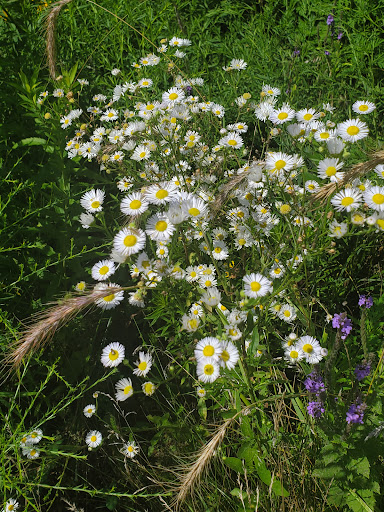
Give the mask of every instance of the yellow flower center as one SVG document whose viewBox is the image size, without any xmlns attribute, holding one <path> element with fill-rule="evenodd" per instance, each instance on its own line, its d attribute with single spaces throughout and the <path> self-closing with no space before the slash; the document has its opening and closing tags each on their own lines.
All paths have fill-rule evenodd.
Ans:
<svg viewBox="0 0 384 512">
<path fill-rule="evenodd" d="M 288 318 L 291 316 L 291 312 L 289 310 L 285 310 L 284 312 L 284 316 Z"/>
<path fill-rule="evenodd" d="M 283 120 L 287 118 L 288 116 L 289 115 L 285 112 L 280 112 L 277 116 L 279 120 Z"/>
<path fill-rule="evenodd" d="M 139 200 L 134 200 L 132 201 L 131 201 L 130 205 L 130 209 L 135 210 L 140 208 L 142 204 L 143 203 Z"/>
<path fill-rule="evenodd" d="M 303 119 L 306 121 L 310 121 L 312 119 L 313 115 L 309 113 L 305 113 L 307 114 L 304 114 Z"/>
<path fill-rule="evenodd" d="M 238 240 L 238 244 L 242 246 L 243 245 L 245 245 L 246 241 L 244 238 L 242 238 Z"/>
<path fill-rule="evenodd" d="M 237 334 L 237 330 L 235 329 L 229 329 L 228 334 L 231 336 L 236 336 Z"/>
<path fill-rule="evenodd" d="M 327 167 L 327 168 L 325 172 L 327 176 L 331 176 L 335 175 L 337 171 L 336 167 L 332 166 L 331 166 Z"/>
<path fill-rule="evenodd" d="M 188 213 L 193 216 L 198 216 L 200 214 L 200 210 L 196 208 L 193 207 L 188 210 Z"/>
<path fill-rule="evenodd" d="M 210 357 L 214 355 L 215 350 L 213 346 L 209 345 L 208 345 L 204 347 L 203 351 L 203 355 L 206 357 Z"/>
<path fill-rule="evenodd" d="M 102 275 L 106 275 L 108 273 L 109 269 L 109 267 L 105 265 L 103 266 L 99 269 L 99 274 Z"/>
<path fill-rule="evenodd" d="M 157 191 L 155 195 L 157 199 L 161 199 L 160 200 L 165 198 L 169 195 L 167 190 L 163 189 L 161 189 Z"/>
<path fill-rule="evenodd" d="M 221 355 L 222 360 L 226 362 L 228 361 L 230 357 L 228 351 L 224 350 L 223 351 Z"/>
<path fill-rule="evenodd" d="M 168 225 L 166 221 L 158 221 L 155 226 L 156 231 L 163 232 L 167 229 Z"/>
<path fill-rule="evenodd" d="M 312 353 L 313 350 L 313 346 L 310 344 L 305 344 L 302 348 L 303 351 L 309 354 Z"/>
<path fill-rule="evenodd" d="M 125 387 L 123 391 L 124 394 L 126 395 L 131 393 L 132 389 L 133 389 L 131 385 L 129 385 Z"/>
<path fill-rule="evenodd" d="M 348 135 L 352 136 L 357 135 L 360 131 L 360 129 L 356 126 L 349 126 L 346 131 L 347 131 Z"/>
<path fill-rule="evenodd" d="M 280 212 L 283 214 L 288 214 L 291 210 L 291 209 L 290 205 L 286 204 L 282 204 L 280 208 Z"/>
<path fill-rule="evenodd" d="M 124 241 L 123 242 L 126 247 L 133 247 L 137 242 L 137 237 L 134 235 L 127 235 L 124 239 Z"/>
<path fill-rule="evenodd" d="M 284 160 L 280 159 L 275 163 L 275 168 L 279 170 L 283 169 L 286 165 L 286 162 Z"/>
<path fill-rule="evenodd" d="M 377 219 L 376 222 L 377 225 L 382 229 L 384 229 L 384 219 Z"/>
<path fill-rule="evenodd" d="M 90 442 L 96 442 L 97 438 L 97 436 L 93 435 L 90 440 L 92 441 Z"/>
<path fill-rule="evenodd" d="M 214 372 L 214 366 L 210 364 L 204 366 L 204 373 L 207 375 L 212 375 Z"/>
<path fill-rule="evenodd" d="M 359 110 L 363 112 L 367 111 L 369 107 L 366 105 L 360 105 L 358 108 Z"/>
<path fill-rule="evenodd" d="M 147 394 L 151 394 L 153 390 L 153 387 L 152 383 L 146 383 L 144 386 L 145 393 Z"/>
<path fill-rule="evenodd" d="M 290 353 L 290 357 L 293 359 L 294 359 L 298 358 L 298 354 L 299 355 L 297 351 L 296 350 L 292 350 Z"/>
<path fill-rule="evenodd" d="M 341 205 L 346 207 L 351 205 L 352 203 L 353 205 L 354 199 L 351 197 L 344 197 L 341 201 Z"/>
<path fill-rule="evenodd" d="M 115 361 L 119 356 L 119 352 L 115 350 L 112 349 L 109 354 L 109 358 L 111 361 Z"/>
<path fill-rule="evenodd" d="M 139 155 L 140 158 L 144 158 L 146 156 L 146 152 L 144 151 L 142 151 Z"/>
<path fill-rule="evenodd" d="M 143 361 L 139 363 L 138 368 L 141 371 L 145 371 L 147 367 L 147 362 L 145 361 Z"/>
<path fill-rule="evenodd" d="M 254 282 L 251 283 L 250 287 L 253 292 L 256 292 L 260 290 L 261 288 L 261 286 L 259 282 L 254 281 Z"/>
<path fill-rule="evenodd" d="M 32 449 L 30 453 L 30 454 L 32 457 L 36 455 L 36 453 L 37 453 L 35 449 Z"/>
<path fill-rule="evenodd" d="M 380 193 L 379 193 L 372 195 L 372 201 L 376 204 L 383 204 L 384 202 L 384 195 Z"/>
<path fill-rule="evenodd" d="M 92 414 L 93 410 L 92 408 L 88 408 L 87 412 L 90 414 Z"/>
<path fill-rule="evenodd" d="M 243 98 L 247 100 L 251 98 L 251 94 L 249 93 L 244 93 L 243 96 Z"/>
<path fill-rule="evenodd" d="M 114 297 L 115 299 L 115 294 L 111 294 L 109 295 L 108 295 L 104 297 L 103 298 L 103 299 L 105 302 L 109 302 L 113 301 Z"/>
<path fill-rule="evenodd" d="M 142 84 L 144 86 L 148 85 L 150 83 L 147 81 L 143 81 Z"/>
<path fill-rule="evenodd" d="M 132 446 L 128 446 L 127 448 L 127 452 L 128 451 L 132 453 L 134 450 Z"/>
<path fill-rule="evenodd" d="M 228 140 L 228 145 L 232 146 L 236 146 L 237 145 L 237 141 L 235 139 L 232 139 Z"/>
<path fill-rule="evenodd" d="M 176 93 L 172 93 L 169 95 L 169 99 L 172 101 L 177 99 L 178 98 L 178 94 Z"/>
<path fill-rule="evenodd" d="M 327 132 L 322 132 L 324 133 L 320 133 L 320 137 L 321 139 L 325 139 L 329 138 L 329 133 Z"/>
<path fill-rule="evenodd" d="M 91 207 L 95 209 L 99 207 L 100 206 L 100 202 L 96 200 L 91 203 Z"/>
</svg>

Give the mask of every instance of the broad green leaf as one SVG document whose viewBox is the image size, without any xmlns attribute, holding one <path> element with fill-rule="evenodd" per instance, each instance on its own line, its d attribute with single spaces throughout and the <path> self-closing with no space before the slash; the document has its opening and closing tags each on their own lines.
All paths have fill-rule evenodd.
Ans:
<svg viewBox="0 0 384 512">
<path fill-rule="evenodd" d="M 241 474 L 244 474 L 244 470 L 243 465 L 241 460 L 235 457 L 225 457 L 224 456 L 223 461 L 228 467 Z"/>
</svg>

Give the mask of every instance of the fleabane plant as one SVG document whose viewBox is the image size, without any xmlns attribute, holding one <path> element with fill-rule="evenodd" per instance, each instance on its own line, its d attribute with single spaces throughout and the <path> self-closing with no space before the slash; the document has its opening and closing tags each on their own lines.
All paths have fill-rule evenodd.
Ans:
<svg viewBox="0 0 384 512">
<path fill-rule="evenodd" d="M 186 55 L 190 41 L 174 37 L 161 43 L 156 54 L 151 53 L 133 62 L 130 70 L 112 70 L 114 89 L 95 92 L 86 105 L 69 104 L 72 109 L 61 116 L 58 122 L 68 135 L 66 146 L 68 158 L 97 167 L 115 183 L 103 189 L 90 185 L 79 200 L 83 211 L 79 218 L 82 228 L 92 232 L 94 226 L 103 227 L 102 216 L 106 208 L 113 208 L 115 222 L 110 226 L 112 251 L 101 260 L 89 262 L 95 289 L 111 288 L 111 293 L 97 300 L 97 306 L 106 309 L 123 306 L 125 300 L 148 316 L 156 308 L 156 298 L 166 294 L 171 308 L 162 312 L 162 321 L 171 325 L 176 314 L 179 326 L 172 332 L 173 347 L 179 344 L 183 365 L 192 356 L 195 362 L 194 385 L 212 385 L 217 381 L 235 387 L 248 378 L 245 367 L 256 367 L 260 357 L 265 357 L 281 368 L 288 366 L 307 372 L 327 357 L 328 351 L 311 320 L 310 307 L 302 302 L 310 295 L 307 273 L 314 272 L 313 262 L 324 261 L 335 249 L 337 239 L 384 229 L 384 165 L 378 165 L 366 176 L 350 175 L 346 170 L 350 147 L 364 143 L 369 133 L 367 114 L 374 112 L 375 106 L 367 100 L 353 103 L 354 118 L 345 120 L 328 102 L 320 108 L 310 106 L 297 108 L 279 100 L 280 90 L 265 83 L 260 90 L 232 95 L 232 105 L 223 105 L 204 96 L 204 81 L 201 77 L 185 78 L 174 71 Z M 156 388 L 153 360 L 150 352 L 140 352 L 134 373 L 137 378 L 152 379 L 141 386 L 145 395 L 152 396 Z M 101 361 L 105 366 L 116 366 L 124 360 L 124 348 L 115 342 L 105 348 Z M 126 378 L 116 383 L 117 400 L 124 401 L 134 393 L 131 380 Z M 233 59 L 223 73 L 247 73 L 250 67 L 241 59 Z M 325 184 L 332 194 L 327 203 L 321 203 L 315 198 Z M 164 65 L 172 82 L 161 88 L 159 69 Z M 257 129 L 265 137 L 264 152 L 255 147 Z M 59 103 L 69 92 L 59 88 L 52 93 Z M 129 268 L 131 281 L 122 281 L 119 275 L 123 268 Z M 115 289 L 119 287 L 136 286 L 129 294 Z M 87 83 L 84 79 L 80 88 L 86 94 Z M 120 198 L 117 205 L 110 199 L 117 194 Z M 45 104 L 48 95 L 45 91 L 40 103 Z M 204 388 L 198 387 L 199 396 L 205 396 Z"/>
</svg>

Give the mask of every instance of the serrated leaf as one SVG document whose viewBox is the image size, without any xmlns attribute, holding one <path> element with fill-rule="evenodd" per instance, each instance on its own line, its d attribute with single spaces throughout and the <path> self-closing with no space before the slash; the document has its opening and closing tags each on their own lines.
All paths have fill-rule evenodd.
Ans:
<svg viewBox="0 0 384 512">
<path fill-rule="evenodd" d="M 366 456 L 358 459 L 353 459 L 348 465 L 348 469 L 355 471 L 360 475 L 361 475 L 366 478 L 369 478 L 370 474 L 370 465 L 369 461 Z"/>
</svg>

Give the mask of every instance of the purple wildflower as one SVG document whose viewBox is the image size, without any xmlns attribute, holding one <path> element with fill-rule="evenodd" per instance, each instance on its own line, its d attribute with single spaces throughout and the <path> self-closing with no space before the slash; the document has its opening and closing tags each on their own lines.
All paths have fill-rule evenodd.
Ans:
<svg viewBox="0 0 384 512">
<path fill-rule="evenodd" d="M 192 87 L 190 86 L 186 86 L 185 89 L 187 96 L 190 96 L 192 93 Z"/>
<path fill-rule="evenodd" d="M 315 371 L 308 375 L 306 380 L 304 382 L 305 388 L 311 393 L 318 395 L 323 392 L 325 391 L 325 386 L 321 376 Z"/>
<path fill-rule="evenodd" d="M 367 309 L 371 308 L 373 305 L 373 299 L 371 296 L 367 297 L 364 295 L 360 295 L 359 298 L 358 305 Z"/>
<path fill-rule="evenodd" d="M 366 408 L 366 404 L 360 402 L 360 401 L 356 401 L 358 402 L 352 404 L 349 409 L 346 415 L 346 419 L 347 423 L 352 424 L 350 423 L 355 423 L 363 424 L 363 422 L 364 412 Z"/>
<path fill-rule="evenodd" d="M 331 55 L 330 54 L 330 52 L 326 50 L 325 52 L 324 50 L 324 54 L 327 56 Z"/>
<path fill-rule="evenodd" d="M 328 24 L 326 25 L 332 25 L 333 21 L 334 23 L 334 19 L 333 15 L 328 15 L 326 23 Z"/>
<path fill-rule="evenodd" d="M 343 37 L 343 33 L 340 31 L 337 36 L 338 41 L 339 40 Z"/>
<path fill-rule="evenodd" d="M 369 375 L 371 368 L 370 364 L 359 364 L 355 369 L 354 371 L 356 379 L 359 381 L 363 380 L 365 377 Z"/>
<path fill-rule="evenodd" d="M 299 56 L 300 55 L 300 51 L 299 49 L 295 49 L 293 53 L 294 58 L 295 56 Z"/>
<path fill-rule="evenodd" d="M 347 318 L 346 313 L 342 313 L 340 314 L 335 314 L 332 319 L 332 326 L 335 328 L 340 329 L 342 334 L 341 337 L 342 340 L 345 340 L 352 330 L 352 324 L 351 319 Z"/>
<path fill-rule="evenodd" d="M 323 404 L 320 400 L 319 402 L 314 401 L 309 403 L 307 407 L 307 411 L 309 415 L 315 418 L 320 418 L 321 416 L 325 411 L 324 406 L 323 408 Z"/>
</svg>

